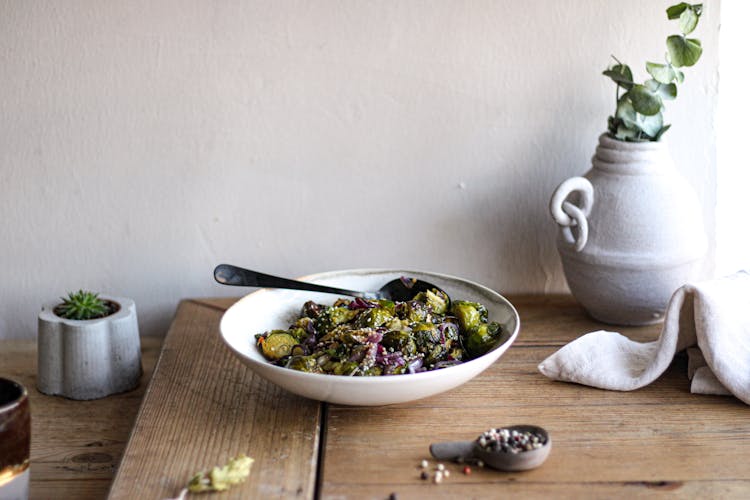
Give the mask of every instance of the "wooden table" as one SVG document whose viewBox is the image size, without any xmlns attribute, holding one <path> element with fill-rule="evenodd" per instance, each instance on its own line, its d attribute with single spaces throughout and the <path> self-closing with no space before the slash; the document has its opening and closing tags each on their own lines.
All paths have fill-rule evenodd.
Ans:
<svg viewBox="0 0 750 500">
<path fill-rule="evenodd" d="M 539 361 L 582 333 L 604 327 L 588 319 L 569 297 L 510 297 L 522 316 L 520 337 L 500 361 L 472 381 L 445 394 L 407 404 L 373 408 L 346 407 L 315 402 L 288 393 L 260 379 L 238 362 L 218 339 L 218 321 L 232 300 L 185 300 L 179 306 L 110 492 L 110 499 L 131 498 L 160 499 L 175 495 L 193 473 L 244 451 L 256 460 L 248 481 L 225 493 L 193 498 L 388 498 L 393 492 L 400 498 L 497 498 L 501 497 L 598 498 L 657 496 L 744 498 L 750 497 L 750 447 L 749 408 L 732 397 L 690 395 L 685 358 L 680 355 L 661 379 L 643 389 L 625 394 L 547 380 L 535 369 Z M 52 490 L 55 498 L 100 498 L 121 448 L 126 425 L 133 417 L 119 415 L 115 407 L 127 413 L 141 394 L 137 392 L 86 404 L 31 394 L 35 437 L 32 447 L 32 497 L 45 499 Z M 419 462 L 429 457 L 429 442 L 473 438 L 489 427 L 531 422 L 547 428 L 554 442 L 552 453 L 542 468 L 520 473 L 505 473 L 475 468 L 470 476 L 462 475 L 459 465 L 445 464 L 452 474 L 440 484 L 419 480 Z M 2 352 L 0 370 L 32 386 L 33 368 Z M 640 341 L 658 337 L 660 326 L 618 330 Z"/>
<path fill-rule="evenodd" d="M 31 468 L 30 497 L 34 499 L 97 499 L 106 497 L 136 416 L 159 353 L 162 340 L 155 338 L 142 338 L 142 358 L 144 373 L 138 388 L 130 392 L 94 401 L 73 401 L 64 398 L 44 395 L 36 390 L 36 369 L 37 365 L 36 342 L 26 340 L 0 341 L 0 376 L 11 378 L 23 384 L 28 390 L 32 419 Z"/>
</svg>

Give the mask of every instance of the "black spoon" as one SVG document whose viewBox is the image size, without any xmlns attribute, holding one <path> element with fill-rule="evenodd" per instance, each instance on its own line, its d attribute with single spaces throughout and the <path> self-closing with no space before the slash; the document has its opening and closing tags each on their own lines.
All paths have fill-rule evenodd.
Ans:
<svg viewBox="0 0 750 500">
<path fill-rule="evenodd" d="M 412 299 L 419 293 L 434 289 L 444 293 L 450 305 L 450 300 L 445 292 L 438 287 L 427 282 L 407 277 L 402 277 L 388 282 L 377 291 L 366 292 L 349 290 L 325 286 L 278 277 L 242 268 L 228 264 L 220 264 L 214 270 L 214 277 L 217 282 L 225 285 L 291 289 L 344 295 L 368 299 L 383 299 L 395 301 L 407 301 Z"/>
</svg>

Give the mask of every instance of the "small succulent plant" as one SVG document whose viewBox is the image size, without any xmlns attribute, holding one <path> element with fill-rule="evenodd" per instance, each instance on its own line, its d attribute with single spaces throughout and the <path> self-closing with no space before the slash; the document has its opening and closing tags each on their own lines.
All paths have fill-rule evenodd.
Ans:
<svg viewBox="0 0 750 500">
<path fill-rule="evenodd" d="M 67 319 L 78 320 L 86 320 L 99 318 L 107 316 L 114 312 L 112 305 L 107 301 L 100 298 L 97 293 L 80 290 L 77 292 L 69 292 L 68 297 L 61 297 L 62 303 L 55 307 L 54 311 L 56 315 Z"/>
<path fill-rule="evenodd" d="M 658 141 L 670 126 L 663 123 L 664 100 L 674 100 L 677 95 L 677 84 L 683 82 L 684 74 L 679 68 L 693 66 L 702 54 L 701 40 L 685 37 L 696 28 L 703 9 L 702 4 L 688 4 L 683 2 L 670 7 L 666 11 L 669 20 L 678 20 L 681 33 L 669 36 L 666 41 L 667 49 L 665 64 L 646 62 L 646 70 L 652 78 L 641 84 L 634 83 L 631 68 L 613 57 L 617 63 L 602 72 L 616 83 L 616 113 L 608 118 L 608 130 L 610 135 L 618 140 L 637 142 Z M 620 96 L 621 89 L 626 92 Z"/>
</svg>

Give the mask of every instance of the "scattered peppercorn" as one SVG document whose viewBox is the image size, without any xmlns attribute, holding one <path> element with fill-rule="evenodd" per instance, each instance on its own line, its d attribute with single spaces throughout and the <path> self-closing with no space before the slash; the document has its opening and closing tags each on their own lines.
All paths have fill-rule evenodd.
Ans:
<svg viewBox="0 0 750 500">
<path fill-rule="evenodd" d="M 444 464 L 440 463 L 438 463 L 436 469 L 437 467 L 437 470 L 442 472 L 443 470 L 444 472 L 445 468 Z"/>
<path fill-rule="evenodd" d="M 389 500 L 397 500 L 398 498 L 397 494 L 394 492 L 392 492 L 389 496 Z"/>
<path fill-rule="evenodd" d="M 434 476 L 434 483 L 438 484 L 442 482 L 443 478 L 443 474 L 441 471 L 437 471 Z"/>
<path fill-rule="evenodd" d="M 422 460 L 420 465 L 422 469 L 426 469 L 428 466 L 429 465 L 427 460 Z"/>
<path fill-rule="evenodd" d="M 427 480 L 429 478 L 429 474 L 425 471 L 422 471 L 420 475 L 420 478 L 423 480 Z"/>
</svg>

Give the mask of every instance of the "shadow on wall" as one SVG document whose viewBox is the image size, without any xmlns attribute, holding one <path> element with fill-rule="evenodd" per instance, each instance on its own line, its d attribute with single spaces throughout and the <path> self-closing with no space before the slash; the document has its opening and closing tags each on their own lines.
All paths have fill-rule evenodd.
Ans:
<svg viewBox="0 0 750 500">
<path fill-rule="evenodd" d="M 567 287 L 556 247 L 557 226 L 550 217 L 548 207 L 550 197 L 557 185 L 569 175 L 580 175 L 591 166 L 587 155 L 590 144 L 574 145 L 558 134 L 551 133 L 527 143 L 517 145 L 497 164 L 482 170 L 482 176 L 466 183 L 464 197 L 465 209 L 459 212 L 448 213 L 436 228 L 436 232 L 444 234 L 447 229 L 462 244 L 444 249 L 446 261 L 459 264 L 467 259 L 492 264 L 481 276 L 465 276 L 505 293 L 567 293 Z M 591 132 L 589 142 L 594 143 L 597 132 Z M 560 164 L 569 166 L 565 172 L 560 171 Z M 506 189 L 509 183 L 513 189 Z"/>
</svg>

